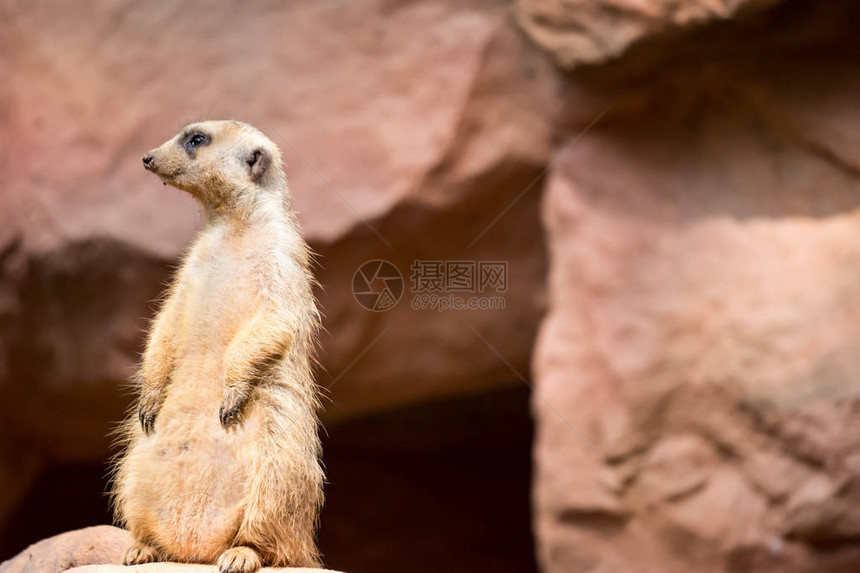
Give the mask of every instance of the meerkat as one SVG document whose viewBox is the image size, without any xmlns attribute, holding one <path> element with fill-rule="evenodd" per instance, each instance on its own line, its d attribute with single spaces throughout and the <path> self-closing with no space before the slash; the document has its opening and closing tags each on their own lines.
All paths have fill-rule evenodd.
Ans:
<svg viewBox="0 0 860 573">
<path fill-rule="evenodd" d="M 124 565 L 157 561 L 216 563 L 221 573 L 251 573 L 264 565 L 317 567 L 320 561 L 314 535 L 324 494 L 318 428 L 319 393 L 312 372 L 319 316 L 312 289 L 311 252 L 299 232 L 278 147 L 251 125 L 233 121 L 206 121 L 188 125 L 174 137 L 142 158 L 145 167 L 164 182 L 192 195 L 203 206 L 206 222 L 180 266 L 151 327 L 138 376 L 140 392 L 137 408 L 120 430 L 126 447 L 117 464 L 112 493 L 117 520 L 133 533 L 136 542 L 124 553 Z"/>
</svg>

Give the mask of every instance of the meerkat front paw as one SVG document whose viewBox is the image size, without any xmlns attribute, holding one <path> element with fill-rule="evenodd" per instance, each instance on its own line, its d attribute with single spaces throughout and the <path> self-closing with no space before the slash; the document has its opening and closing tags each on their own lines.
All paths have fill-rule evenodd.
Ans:
<svg viewBox="0 0 860 573">
<path fill-rule="evenodd" d="M 228 387 L 224 389 L 219 415 L 221 425 L 226 429 L 235 424 L 239 421 L 242 409 L 247 399 L 247 395 L 240 390 Z"/>
<path fill-rule="evenodd" d="M 155 562 L 159 560 L 159 555 L 157 550 L 151 546 L 140 542 L 136 542 L 123 554 L 122 564 L 128 566 Z"/>
<path fill-rule="evenodd" d="M 140 397 L 138 408 L 138 414 L 140 423 L 143 430 L 146 435 L 150 434 L 154 431 L 155 419 L 162 405 L 161 392 L 153 390 L 144 390 Z"/>
<path fill-rule="evenodd" d="M 219 569 L 219 573 L 253 573 L 262 567 L 262 561 L 259 554 L 253 548 L 246 546 L 238 546 L 229 549 L 222 553 L 216 562 Z"/>
</svg>

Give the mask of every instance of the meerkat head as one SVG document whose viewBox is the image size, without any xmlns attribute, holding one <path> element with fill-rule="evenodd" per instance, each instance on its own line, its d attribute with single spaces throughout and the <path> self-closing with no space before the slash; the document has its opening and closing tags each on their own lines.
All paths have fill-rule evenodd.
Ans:
<svg viewBox="0 0 860 573">
<path fill-rule="evenodd" d="M 189 124 L 171 139 L 144 155 L 143 162 L 146 169 L 158 175 L 163 182 L 190 193 L 205 204 L 215 206 L 235 203 L 236 199 L 268 189 L 281 189 L 285 191 L 280 153 L 276 145 L 254 127 L 237 121 L 206 121 Z"/>
</svg>

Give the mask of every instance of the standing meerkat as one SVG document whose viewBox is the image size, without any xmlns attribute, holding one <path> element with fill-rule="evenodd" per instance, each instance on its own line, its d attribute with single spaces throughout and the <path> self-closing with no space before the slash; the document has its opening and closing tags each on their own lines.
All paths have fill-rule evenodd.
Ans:
<svg viewBox="0 0 860 573">
<path fill-rule="evenodd" d="M 144 166 L 168 184 L 191 194 L 204 206 L 206 222 L 182 264 L 153 323 L 139 373 L 140 395 L 137 414 L 127 420 L 121 433 L 127 449 L 117 463 L 113 494 L 117 517 L 136 539 L 122 560 L 127 565 L 163 560 L 216 563 L 221 573 L 250 573 L 265 565 L 319 566 L 315 531 L 323 498 L 317 413 L 320 399 L 311 373 L 319 316 L 312 290 L 311 252 L 300 234 L 278 148 L 255 127 L 235 121 L 207 121 L 189 125 L 143 158 Z"/>
</svg>

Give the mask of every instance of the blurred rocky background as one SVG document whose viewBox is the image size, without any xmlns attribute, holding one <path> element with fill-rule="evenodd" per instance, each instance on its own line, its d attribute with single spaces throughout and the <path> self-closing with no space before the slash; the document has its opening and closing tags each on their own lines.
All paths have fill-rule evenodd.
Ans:
<svg viewBox="0 0 860 573">
<path fill-rule="evenodd" d="M 319 382 L 328 388 L 326 459 L 330 482 L 320 538 L 327 565 L 353 573 L 466 571 L 627 573 L 736 572 L 851 572 L 860 570 L 860 110 L 860 5 L 850 0 L 383 0 L 267 2 L 0 2 L 0 559 L 9 558 L 40 538 L 111 520 L 104 495 L 112 430 L 132 400 L 128 386 L 158 294 L 203 219 L 191 199 L 144 172 L 139 157 L 195 118 L 236 118 L 256 125 L 282 147 L 305 234 L 318 254 L 319 297 L 325 316 Z M 373 258 L 391 261 L 408 277 L 413 260 L 507 261 L 509 278 L 504 310 L 414 311 L 407 297 L 387 313 L 371 313 L 357 304 L 350 288 L 356 268 Z"/>
</svg>

